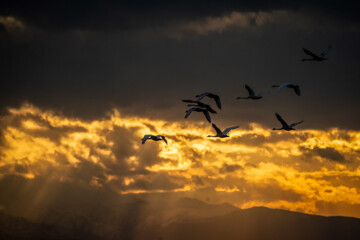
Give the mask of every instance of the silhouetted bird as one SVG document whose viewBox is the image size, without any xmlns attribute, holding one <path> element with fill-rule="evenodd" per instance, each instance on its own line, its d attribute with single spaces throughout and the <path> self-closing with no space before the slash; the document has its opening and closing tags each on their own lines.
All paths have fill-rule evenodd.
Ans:
<svg viewBox="0 0 360 240">
<path fill-rule="evenodd" d="M 272 85 L 272 87 L 277 87 L 277 89 L 278 87 L 277 92 L 280 92 L 284 87 L 285 89 L 285 87 L 294 89 L 295 93 L 299 96 L 301 96 L 301 94 L 300 87 L 298 85 L 294 84 L 287 82 L 289 83 L 284 83 L 280 85 Z"/>
<path fill-rule="evenodd" d="M 206 137 L 214 137 L 225 138 L 230 136 L 226 135 L 232 130 L 238 128 L 239 126 L 230 127 L 225 129 L 223 132 L 214 124 L 212 124 L 213 127 L 216 131 L 217 135 L 211 136 L 213 135 L 209 135 Z"/>
<path fill-rule="evenodd" d="M 149 139 L 150 139 L 154 141 L 158 141 L 163 140 L 167 145 L 167 141 L 165 137 L 166 136 L 160 135 L 154 135 L 148 134 L 150 135 L 144 135 L 144 137 L 142 139 L 142 144 L 143 144 Z"/>
<path fill-rule="evenodd" d="M 329 59 L 324 57 L 328 54 L 328 52 L 331 50 L 332 46 L 329 46 L 328 48 L 321 53 L 319 55 L 315 54 L 307 49 L 305 48 L 303 48 L 303 51 L 308 55 L 312 57 L 311 59 L 302 59 L 302 61 L 321 61 Z"/>
<path fill-rule="evenodd" d="M 212 93 L 206 92 L 205 93 L 198 95 L 195 96 L 198 97 L 197 101 L 199 101 L 203 98 L 207 96 L 207 97 L 212 98 L 214 99 L 216 103 L 218 108 L 221 109 L 221 105 L 220 98 L 218 95 Z"/>
<path fill-rule="evenodd" d="M 198 105 L 190 104 L 186 105 L 189 106 L 195 106 L 199 107 L 204 108 L 210 112 L 213 113 L 218 113 L 213 109 L 212 109 L 210 105 L 203 103 L 199 101 L 191 100 L 181 100 L 184 102 L 191 103 L 195 103 Z"/>
<path fill-rule="evenodd" d="M 193 108 L 188 109 L 186 112 L 185 118 L 189 118 L 187 117 L 194 111 L 198 112 L 202 112 L 205 116 L 208 122 L 211 123 L 211 119 L 209 113 L 207 109 L 205 109 L 197 107 L 193 107 Z"/>
<path fill-rule="evenodd" d="M 279 120 L 282 125 L 282 127 L 280 128 L 274 128 L 271 130 L 285 130 L 289 131 L 292 130 L 296 130 L 293 127 L 303 122 L 303 120 L 295 123 L 293 123 L 289 125 L 286 123 L 278 113 L 275 114 L 277 119 Z"/>
<path fill-rule="evenodd" d="M 269 92 L 259 92 L 255 93 L 252 88 L 251 88 L 247 85 L 245 83 L 245 87 L 249 93 L 249 96 L 247 97 L 237 97 L 237 99 L 251 99 L 255 100 L 260 99 L 263 97 L 260 95 L 271 93 Z"/>
</svg>

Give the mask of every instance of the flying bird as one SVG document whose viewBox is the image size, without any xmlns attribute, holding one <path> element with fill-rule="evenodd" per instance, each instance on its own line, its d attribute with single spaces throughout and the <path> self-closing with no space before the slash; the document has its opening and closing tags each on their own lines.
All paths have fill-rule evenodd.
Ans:
<svg viewBox="0 0 360 240">
<path fill-rule="evenodd" d="M 252 99 L 254 100 L 261 99 L 263 94 L 268 94 L 271 92 L 259 92 L 255 93 L 252 88 L 251 88 L 247 85 L 245 83 L 245 87 L 249 93 L 249 96 L 247 97 L 237 97 L 237 99 Z"/>
<path fill-rule="evenodd" d="M 221 105 L 220 98 L 218 95 L 212 93 L 206 92 L 199 95 L 196 95 L 196 97 L 198 97 L 197 101 L 199 101 L 205 97 L 208 96 L 206 97 L 212 98 L 214 99 L 218 108 L 221 109 Z"/>
<path fill-rule="evenodd" d="M 305 48 L 303 48 L 303 51 L 308 55 L 312 57 L 311 59 L 302 59 L 302 61 L 321 61 L 329 59 L 324 57 L 328 54 L 328 53 L 331 49 L 332 48 L 331 44 L 328 48 L 318 55 Z"/>
<path fill-rule="evenodd" d="M 186 106 L 196 106 L 201 108 L 205 108 L 207 110 L 212 113 L 217 113 L 210 105 L 203 103 L 199 101 L 191 100 L 181 100 L 184 102 L 191 103 L 195 103 L 198 105 L 193 104 L 189 104 Z"/>
<path fill-rule="evenodd" d="M 209 135 L 206 137 L 214 137 L 225 138 L 230 136 L 226 135 L 232 130 L 237 128 L 240 126 L 236 126 L 227 128 L 223 131 L 221 131 L 213 122 L 212 126 L 216 131 L 217 135 Z"/>
<path fill-rule="evenodd" d="M 279 120 L 282 125 L 282 127 L 280 128 L 274 128 L 271 130 L 285 130 L 289 131 L 292 130 L 296 130 L 293 127 L 304 122 L 303 120 L 295 123 L 293 123 L 289 125 L 288 125 L 278 113 L 275 114 L 277 119 Z"/>
<path fill-rule="evenodd" d="M 149 139 L 153 140 L 154 141 L 158 141 L 163 140 L 167 145 L 167 141 L 165 137 L 166 136 L 160 135 L 155 135 L 147 134 L 149 135 L 144 135 L 144 137 L 140 140 L 142 140 L 142 144 L 146 144 L 144 143 Z"/>
<path fill-rule="evenodd" d="M 211 123 L 211 119 L 209 113 L 210 112 L 206 109 L 201 108 L 197 107 L 193 107 L 193 108 L 188 109 L 186 112 L 185 118 L 188 118 L 190 114 L 194 111 L 198 112 L 202 112 L 205 116 L 208 122 Z"/>
<path fill-rule="evenodd" d="M 285 89 L 285 87 L 294 89 L 295 93 L 299 96 L 301 96 L 301 93 L 299 85 L 297 85 L 292 83 L 286 82 L 288 83 L 284 83 L 280 85 L 272 85 L 272 87 L 277 87 L 277 89 L 278 87 L 277 92 L 280 92 L 284 87 Z"/>
</svg>

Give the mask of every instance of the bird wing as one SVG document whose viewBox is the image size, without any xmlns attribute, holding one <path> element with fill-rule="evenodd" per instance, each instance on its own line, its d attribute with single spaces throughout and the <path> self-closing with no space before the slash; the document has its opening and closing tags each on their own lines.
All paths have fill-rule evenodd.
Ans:
<svg viewBox="0 0 360 240">
<path fill-rule="evenodd" d="M 318 56 L 307 49 L 303 48 L 303 51 L 308 55 L 309 55 L 314 58 L 319 58 L 319 56 Z"/>
<path fill-rule="evenodd" d="M 258 92 L 254 95 L 257 96 L 261 96 L 265 94 L 270 94 L 270 92 L 268 91 L 264 92 Z"/>
<path fill-rule="evenodd" d="M 286 83 L 284 83 L 279 86 L 277 90 L 277 92 L 279 92 L 284 88 L 292 84 L 289 82 Z"/>
<path fill-rule="evenodd" d="M 213 123 L 212 126 L 216 131 L 218 135 L 219 135 L 223 134 L 221 130 Z"/>
<path fill-rule="evenodd" d="M 197 103 L 199 101 L 189 100 L 182 100 L 183 102 L 192 103 Z"/>
<path fill-rule="evenodd" d="M 239 126 L 233 126 L 235 127 L 230 127 L 225 129 L 223 132 L 223 134 L 227 135 L 227 133 L 234 129 L 239 128 Z"/>
<path fill-rule="evenodd" d="M 211 119 L 209 113 L 205 108 L 202 112 L 203 112 L 205 116 L 209 123 L 211 123 Z"/>
<path fill-rule="evenodd" d="M 221 109 L 221 104 L 220 97 L 218 95 L 214 95 L 214 97 L 216 104 L 219 109 Z"/>
<path fill-rule="evenodd" d="M 162 138 L 167 145 L 168 143 L 166 139 L 165 136 L 161 135 L 158 135 L 158 137 Z"/>
<path fill-rule="evenodd" d="M 190 106 L 197 106 L 201 108 L 205 108 L 207 110 L 212 113 L 217 113 L 210 105 L 203 103 L 199 101 L 193 101 L 193 102 L 198 104 L 196 105 L 187 105 Z"/>
<path fill-rule="evenodd" d="M 144 137 L 142 139 L 142 144 L 144 144 L 147 140 L 148 139 L 153 135 L 144 135 Z"/>
<path fill-rule="evenodd" d="M 245 85 L 245 87 L 249 93 L 250 96 L 255 94 L 253 90 L 247 85 Z"/>
<path fill-rule="evenodd" d="M 206 92 L 199 95 L 196 95 L 196 97 L 198 97 L 197 101 L 199 101 L 210 93 Z"/>
<path fill-rule="evenodd" d="M 203 108 L 204 106 L 209 112 L 214 113 L 218 113 L 209 105 L 201 103 L 203 104 Z"/>
<path fill-rule="evenodd" d="M 295 93 L 299 96 L 301 96 L 301 93 L 300 88 L 297 84 L 294 88 Z"/>
<path fill-rule="evenodd" d="M 295 123 L 290 124 L 289 127 L 291 128 L 297 125 L 303 123 L 301 122 L 305 122 L 303 120 Z"/>
<path fill-rule="evenodd" d="M 195 109 L 197 108 L 190 108 L 192 109 L 188 109 L 186 112 L 185 118 L 189 118 L 188 117 L 194 110 Z"/>
<path fill-rule="evenodd" d="M 277 119 L 281 122 L 282 126 L 286 128 L 288 127 L 288 125 L 277 112 L 276 115 Z"/>
<path fill-rule="evenodd" d="M 194 106 L 194 107 L 198 107 L 198 105 L 190 104 L 186 105 L 189 107 Z M 188 110 L 184 111 L 187 112 L 188 112 Z"/>
<path fill-rule="evenodd" d="M 321 56 L 319 57 L 325 57 L 325 54 L 326 56 L 331 49 L 333 47 L 331 45 L 319 55 Z"/>
</svg>

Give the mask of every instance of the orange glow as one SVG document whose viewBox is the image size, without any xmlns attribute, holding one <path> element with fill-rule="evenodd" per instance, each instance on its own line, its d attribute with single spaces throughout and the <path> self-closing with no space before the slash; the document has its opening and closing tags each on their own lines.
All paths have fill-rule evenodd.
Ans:
<svg viewBox="0 0 360 240">
<path fill-rule="evenodd" d="M 220 192 L 239 192 L 240 190 L 236 187 L 230 188 L 227 186 L 217 186 L 215 189 L 215 191 Z"/>
<path fill-rule="evenodd" d="M 287 209 L 311 213 L 318 213 L 316 202 L 360 204 L 360 184 L 353 184 L 360 176 L 360 132 L 337 129 L 321 130 L 309 129 L 290 132 L 275 132 L 256 124 L 233 130 L 229 139 L 209 139 L 205 137 L 213 131 L 210 125 L 198 124 L 190 122 L 170 122 L 138 117 L 123 117 L 117 109 L 103 119 L 89 122 L 64 116 L 55 112 L 45 111 L 25 103 L 20 109 L 9 109 L 9 113 L 1 118 L 3 141 L 0 146 L 0 166 L 3 170 L 1 175 L 15 174 L 30 178 L 45 176 L 51 171 L 51 177 L 60 181 L 77 181 L 76 176 L 70 174 L 74 169 L 79 170 L 86 169 L 90 174 L 95 173 L 85 180 L 90 187 L 101 188 L 108 184 L 119 194 L 133 194 L 196 191 L 202 189 L 210 189 L 216 194 L 247 194 L 247 201 L 232 196 L 231 201 L 240 207 L 263 206 Z M 168 140 L 168 145 L 161 141 L 157 142 L 149 141 L 142 145 L 141 138 L 148 133 L 165 135 Z M 267 199 L 261 189 L 271 188 L 279 192 L 279 198 Z M 287 199 L 283 192 L 299 197 L 295 200 Z M 148 188 L 135 185 L 140 181 L 152 187 Z M 260 143 L 255 141 L 260 136 L 266 140 Z"/>
</svg>

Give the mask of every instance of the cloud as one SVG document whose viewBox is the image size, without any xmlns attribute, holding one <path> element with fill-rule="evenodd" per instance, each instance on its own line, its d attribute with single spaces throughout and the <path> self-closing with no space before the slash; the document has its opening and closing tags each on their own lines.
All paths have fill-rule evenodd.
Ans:
<svg viewBox="0 0 360 240">
<path fill-rule="evenodd" d="M 333 148 L 329 147 L 323 148 L 316 147 L 313 149 L 315 153 L 322 157 L 333 161 L 340 162 L 344 162 L 345 160 L 344 156 L 338 152 L 338 151 Z"/>
<path fill-rule="evenodd" d="M 342 163 L 345 161 L 345 157 L 340 152 L 335 149 L 331 147 L 319 148 L 321 147 L 315 147 L 312 149 L 307 148 L 303 147 L 299 147 L 302 152 L 303 150 L 306 155 L 306 157 L 311 158 L 314 156 L 319 156 L 322 158 L 328 159 L 328 160 L 337 162 Z"/>
<path fill-rule="evenodd" d="M 169 122 L 157 119 L 123 116 L 115 109 L 105 118 L 89 121 L 68 117 L 53 111 L 46 111 L 25 103 L 19 108 L 10 108 L 8 113 L 0 117 L 0 176 L 2 180 L 21 181 L 24 187 L 42 183 L 37 191 L 41 196 L 58 184 L 68 184 L 93 191 L 103 191 L 115 194 L 128 195 L 162 193 L 197 194 L 226 200 L 242 207 L 262 205 L 314 213 L 318 211 L 316 202 L 346 202 L 350 204 L 360 204 L 360 199 L 357 195 L 360 189 L 357 183 L 360 177 L 358 148 L 360 134 L 356 131 L 336 129 L 322 130 L 301 130 L 290 132 L 275 132 L 254 123 L 245 128 L 239 128 L 231 132 L 231 137 L 227 139 L 207 139 L 211 126 L 186 122 Z M 162 134 L 167 137 L 169 144 L 151 141 L 141 144 L 142 135 L 151 133 Z M 319 161 L 304 161 L 308 157 L 318 159 Z M 321 161 L 323 157 L 332 161 Z M 3 188 L 5 192 L 11 190 Z"/>
<path fill-rule="evenodd" d="M 0 14 L 0 32 L 8 32 L 14 34 L 24 33 L 25 32 L 29 30 L 29 29 L 23 22 L 16 18 L 12 16 L 1 16 Z"/>
<path fill-rule="evenodd" d="M 3 3 L 0 14 L 8 16 L 18 16 L 24 21 L 33 26 L 54 30 L 98 30 L 102 31 L 107 30 L 142 28 L 156 26 L 163 26 L 165 21 L 169 23 L 175 23 L 179 21 L 192 21 L 207 17 L 217 17 L 233 11 L 242 12 L 254 12 L 280 10 L 290 10 L 309 9 L 318 12 L 324 12 L 329 14 L 333 18 L 338 18 L 349 19 L 353 21 L 359 20 L 355 10 L 358 4 L 351 1 L 347 1 L 339 3 L 335 2 L 331 2 L 295 1 L 290 4 L 283 1 L 272 1 L 270 6 L 267 1 L 257 1 L 256 3 L 249 1 L 218 1 L 216 0 L 204 3 L 196 3 L 192 1 L 175 1 L 167 2 L 155 0 L 153 1 L 119 2 L 118 1 L 94 2 L 90 3 L 83 1 L 72 2 L 64 1 L 56 1 L 54 4 L 47 1 L 39 1 L 35 4 L 29 2 L 17 1 L 9 3 Z"/>
<path fill-rule="evenodd" d="M 222 167 L 221 167 L 219 171 L 221 172 L 219 173 L 224 173 L 237 171 L 238 170 L 243 169 L 243 167 L 237 164 L 228 164 L 224 163 Z"/>
<path fill-rule="evenodd" d="M 285 19 L 289 20 L 291 13 L 283 10 L 277 10 L 279 11 L 265 12 L 260 11 L 258 12 L 233 12 L 229 14 L 218 17 L 207 17 L 201 20 L 197 20 L 185 22 L 174 26 L 169 28 L 169 36 L 172 36 L 176 38 L 182 38 L 184 34 L 189 33 L 195 33 L 201 35 L 207 35 L 213 32 L 217 33 L 221 33 L 226 30 L 233 29 L 233 28 L 248 29 L 258 27 L 270 23 L 274 23 L 284 21 Z"/>
<path fill-rule="evenodd" d="M 209 16 L 192 20 L 183 20 L 170 25 L 164 29 L 167 36 L 180 40 L 189 35 L 199 35 L 203 36 L 215 33 L 220 34 L 234 30 L 248 33 L 250 32 L 258 34 L 267 27 L 271 25 L 272 29 L 276 29 L 280 26 L 288 31 L 292 31 L 295 29 L 303 31 L 311 29 L 321 31 L 325 28 L 329 32 L 335 32 L 344 31 L 344 29 L 355 31 L 357 31 L 357 23 L 350 21 L 349 22 L 340 20 L 321 11 L 308 11 L 301 9 L 304 11 L 295 11 L 292 9 L 281 8 L 279 9 L 269 9 L 253 11 L 248 10 L 227 12 L 219 16 Z M 329 20 L 324 22 L 324 18 Z"/>
</svg>

